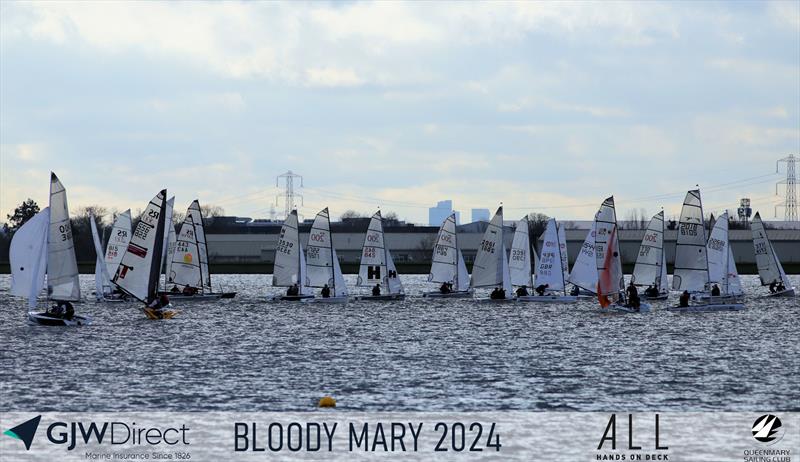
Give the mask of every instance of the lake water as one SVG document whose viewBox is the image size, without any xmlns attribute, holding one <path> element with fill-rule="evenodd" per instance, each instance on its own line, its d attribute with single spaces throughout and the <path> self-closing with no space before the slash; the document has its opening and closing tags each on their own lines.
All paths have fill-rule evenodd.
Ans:
<svg viewBox="0 0 800 462">
<path fill-rule="evenodd" d="M 101 304 L 91 300 L 76 306 L 77 312 L 94 317 L 94 325 L 82 328 L 51 328 L 26 325 L 24 302 L 8 295 L 10 276 L 0 275 L 0 384 L 0 410 L 75 411 L 173 410 L 178 411 L 311 411 L 323 394 L 336 396 L 339 408 L 362 411 L 473 411 L 496 410 L 547 411 L 613 411 L 624 410 L 701 411 L 800 410 L 800 299 L 767 299 L 755 276 L 744 276 L 746 311 L 684 314 L 658 310 L 667 304 L 657 301 L 651 314 L 603 314 L 594 300 L 570 305 L 541 305 L 529 303 L 482 304 L 469 300 L 432 301 L 412 296 L 401 302 L 381 303 L 352 302 L 346 305 L 313 305 L 265 302 L 265 296 L 278 291 L 268 286 L 271 277 L 264 275 L 215 275 L 215 282 L 239 293 L 235 299 L 177 305 L 182 313 L 170 321 L 147 321 L 138 304 Z M 403 277 L 409 296 L 430 288 L 423 276 Z M 81 275 L 83 293 L 92 297 L 93 275 Z"/>
</svg>

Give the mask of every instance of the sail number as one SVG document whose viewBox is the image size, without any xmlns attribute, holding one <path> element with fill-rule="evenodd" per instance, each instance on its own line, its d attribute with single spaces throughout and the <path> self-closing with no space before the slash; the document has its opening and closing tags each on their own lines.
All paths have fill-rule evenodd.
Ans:
<svg viewBox="0 0 800 462">
<path fill-rule="evenodd" d="M 686 223 L 680 223 L 680 231 L 681 235 L 694 236 L 698 236 L 697 232 L 698 224 Z"/>
<path fill-rule="evenodd" d="M 59 231 L 61 234 L 61 240 L 63 241 L 67 241 L 72 239 L 72 234 L 71 227 L 67 224 L 63 225 L 59 225 Z"/>
<path fill-rule="evenodd" d="M 314 233 L 310 234 L 310 238 L 312 241 L 319 242 L 324 242 L 326 237 L 326 233 L 322 232 L 318 232 L 320 233 Z"/>
<path fill-rule="evenodd" d="M 708 243 L 708 246 L 712 249 L 718 251 L 722 251 L 725 247 L 726 246 L 725 242 L 715 238 L 711 238 Z"/>
<path fill-rule="evenodd" d="M 512 249 L 511 254 L 511 260 L 514 261 L 524 262 L 526 259 L 526 251 L 522 249 Z"/>
<path fill-rule="evenodd" d="M 137 237 L 143 240 L 146 240 L 148 234 L 152 227 L 144 222 L 145 221 L 140 221 L 137 225 L 136 229 L 134 231 L 134 237 Z"/>
<path fill-rule="evenodd" d="M 365 246 L 363 250 L 363 257 L 372 258 L 376 257 L 376 249 L 373 247 L 367 247 Z"/>
<path fill-rule="evenodd" d="M 657 234 L 658 233 L 654 233 L 650 234 L 646 234 L 644 237 L 644 240 L 650 242 L 656 242 Z"/>
<path fill-rule="evenodd" d="M 642 257 L 649 255 L 649 254 L 651 247 L 647 246 L 642 246 L 640 249 L 639 256 L 643 256 Z"/>
<path fill-rule="evenodd" d="M 755 244 L 755 251 L 756 255 L 765 255 L 768 253 L 766 244 L 763 242 L 759 242 Z"/>
<path fill-rule="evenodd" d="M 447 257 L 448 255 L 448 248 L 447 246 L 439 245 L 437 244 L 435 248 L 436 255 Z"/>
<path fill-rule="evenodd" d="M 494 253 L 495 249 L 495 243 L 491 241 L 486 240 L 482 240 L 480 247 L 483 250 L 490 253 Z"/>
<path fill-rule="evenodd" d="M 292 252 L 293 244 L 292 242 L 281 239 L 278 243 L 276 250 L 279 252 L 286 254 L 291 254 Z"/>
</svg>

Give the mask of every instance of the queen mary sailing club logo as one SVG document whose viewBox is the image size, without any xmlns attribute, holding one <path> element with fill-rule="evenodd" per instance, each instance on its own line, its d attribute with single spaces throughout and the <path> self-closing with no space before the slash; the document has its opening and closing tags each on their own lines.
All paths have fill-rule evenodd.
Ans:
<svg viewBox="0 0 800 462">
<path fill-rule="evenodd" d="M 42 416 L 39 415 L 4 432 L 3 434 L 22 441 L 24 443 L 26 450 L 30 450 L 33 439 L 37 430 Z"/>
<path fill-rule="evenodd" d="M 764 443 L 774 444 L 778 442 L 783 438 L 785 431 L 780 419 L 777 416 L 770 414 L 759 416 L 753 424 L 752 429 L 753 437 L 758 441 Z"/>
</svg>

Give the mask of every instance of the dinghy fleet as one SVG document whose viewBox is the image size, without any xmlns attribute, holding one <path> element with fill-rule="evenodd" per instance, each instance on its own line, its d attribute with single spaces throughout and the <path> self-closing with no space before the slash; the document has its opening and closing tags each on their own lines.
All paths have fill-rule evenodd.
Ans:
<svg viewBox="0 0 800 462">
<path fill-rule="evenodd" d="M 744 298 L 728 236 L 727 212 L 714 222 L 707 238 L 700 191 L 696 189 L 686 193 L 678 224 L 672 290 L 680 293 L 678 306 L 668 302 L 670 294 L 664 245 L 665 220 L 663 210 L 652 217 L 645 231 L 628 285 L 624 279 L 614 196 L 604 199 L 570 272 L 568 264 L 565 227 L 552 218 L 546 224 L 539 256 L 530 240 L 528 217 L 517 221 L 510 249 L 505 245 L 503 207 L 499 207 L 486 228 L 469 274 L 459 245 L 455 213 L 445 218 L 434 245 L 428 282 L 433 286 L 420 296 L 441 300 L 471 298 L 485 302 L 569 303 L 596 298 L 602 310 L 634 313 L 649 312 L 654 301 L 662 301 L 670 311 L 744 310 Z M 169 319 L 178 314 L 171 300 L 212 300 L 236 296 L 234 292 L 213 292 L 202 213 L 198 200 L 193 200 L 176 235 L 172 221 L 174 200 L 163 189 L 150 201 L 134 228 L 130 210 L 117 215 L 104 248 L 93 217 L 90 221 L 96 255 L 95 296 L 101 302 L 139 301 L 148 319 Z M 272 285 L 286 290 L 268 299 L 275 302 L 341 304 L 350 301 L 396 301 L 406 296 L 385 237 L 380 210 L 373 215 L 366 230 L 356 285 L 371 292 L 350 297 L 333 242 L 329 211 L 326 207 L 315 216 L 305 247 L 301 244 L 297 211 L 293 211 L 283 223 L 276 248 Z M 11 294 L 28 299 L 28 322 L 44 325 L 79 326 L 91 323 L 90 317 L 75 313 L 72 303 L 82 300 L 65 188 L 55 174 L 51 174 L 49 205 L 15 231 L 10 250 L 12 277 Z M 768 296 L 795 296 L 795 291 L 785 273 L 757 212 L 751 225 L 760 283 L 770 288 Z M 39 295 L 46 285 L 48 303 L 55 304 L 43 312 L 35 311 Z M 488 297 L 476 295 L 476 290 L 493 289 Z M 638 288 L 647 287 L 640 296 Z"/>
</svg>

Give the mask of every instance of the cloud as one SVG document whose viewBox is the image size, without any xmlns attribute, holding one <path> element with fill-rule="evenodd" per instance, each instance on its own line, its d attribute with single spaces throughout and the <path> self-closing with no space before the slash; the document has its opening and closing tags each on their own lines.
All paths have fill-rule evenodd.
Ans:
<svg viewBox="0 0 800 462">
<path fill-rule="evenodd" d="M 352 87 L 362 85 L 365 81 L 357 76 L 355 72 L 351 69 L 320 68 L 307 69 L 307 81 L 310 86 L 331 87 Z"/>
</svg>

